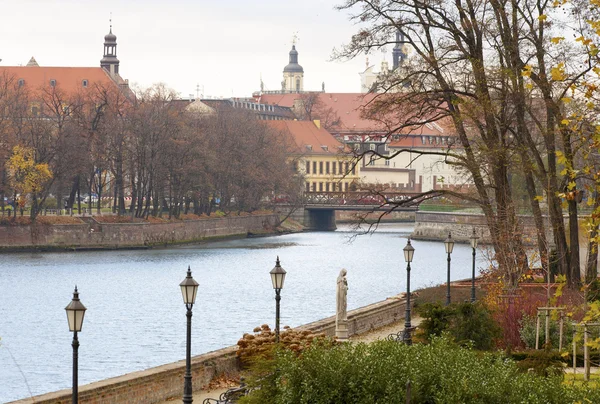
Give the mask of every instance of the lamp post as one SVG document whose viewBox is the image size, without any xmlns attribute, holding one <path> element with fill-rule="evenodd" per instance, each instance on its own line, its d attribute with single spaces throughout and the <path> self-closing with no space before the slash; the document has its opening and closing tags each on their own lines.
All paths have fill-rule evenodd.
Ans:
<svg viewBox="0 0 600 404">
<path fill-rule="evenodd" d="M 72 404 L 78 404 L 78 353 L 79 343 L 77 333 L 81 331 L 86 308 L 80 301 L 77 287 L 75 286 L 72 300 L 65 309 L 67 314 L 69 329 L 73 334 L 73 339 L 72 343 L 73 351 L 73 375 L 72 398 Z"/>
<path fill-rule="evenodd" d="M 184 377 L 184 381 L 183 404 L 190 404 L 193 402 L 192 387 L 191 362 L 191 331 L 192 309 L 195 302 L 197 292 L 199 284 L 192 278 L 191 270 L 188 265 L 187 276 L 180 284 L 183 299 L 187 309 L 187 327 L 186 350 L 186 369 Z"/>
<path fill-rule="evenodd" d="M 471 303 L 474 303 L 476 301 L 475 288 L 475 277 L 476 255 L 476 250 L 478 242 L 478 237 L 475 228 L 473 228 L 473 232 L 470 241 L 472 249 L 472 274 L 471 297 Z"/>
<path fill-rule="evenodd" d="M 277 255 L 276 264 L 275 266 L 270 272 L 272 283 L 274 289 L 276 294 L 275 298 L 276 302 L 276 312 L 275 333 L 276 343 L 279 343 L 280 329 L 280 292 L 283 287 L 286 274 L 286 272 L 280 265 L 280 261 Z"/>
<path fill-rule="evenodd" d="M 454 241 L 451 237 L 451 233 L 449 233 L 448 237 L 444 242 L 447 255 L 447 288 L 446 301 L 446 305 L 449 305 L 451 303 L 450 286 L 450 278 L 451 258 L 451 254 L 453 250 L 454 245 Z"/>
<path fill-rule="evenodd" d="M 403 341 L 408 345 L 412 345 L 411 324 L 411 315 L 410 296 L 411 298 L 410 289 L 410 271 L 411 269 L 410 264 L 413 258 L 415 248 L 412 246 L 409 238 L 406 245 L 403 250 L 404 254 L 405 261 L 407 262 L 407 287 L 406 298 L 405 321 L 405 326 L 403 336 Z"/>
</svg>

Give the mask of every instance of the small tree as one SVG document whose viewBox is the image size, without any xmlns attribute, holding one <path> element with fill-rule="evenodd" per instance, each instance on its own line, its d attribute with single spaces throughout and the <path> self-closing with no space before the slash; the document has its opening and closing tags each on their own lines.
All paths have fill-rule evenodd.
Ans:
<svg viewBox="0 0 600 404">
<path fill-rule="evenodd" d="M 15 193 L 15 200 L 19 193 L 22 199 L 27 195 L 30 195 L 32 199 L 31 216 L 32 222 L 38 214 L 38 195 L 44 191 L 53 176 L 51 171 L 46 163 L 36 163 L 34 155 L 35 155 L 34 149 L 17 145 L 13 148 L 13 152 L 6 164 L 9 177 L 9 182 Z"/>
</svg>

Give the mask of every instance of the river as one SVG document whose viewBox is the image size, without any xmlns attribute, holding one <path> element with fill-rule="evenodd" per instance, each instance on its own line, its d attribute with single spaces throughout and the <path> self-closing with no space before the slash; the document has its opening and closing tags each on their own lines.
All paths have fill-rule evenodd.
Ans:
<svg viewBox="0 0 600 404">
<path fill-rule="evenodd" d="M 335 314 L 336 278 L 341 268 L 348 269 L 348 310 L 383 300 L 406 289 L 406 266 L 402 252 L 413 224 L 385 224 L 373 234 L 352 238 L 352 228 L 341 226 L 336 232 L 311 232 L 269 237 L 223 241 L 165 249 L 129 251 L 58 253 L 26 253 L 4 254 L 0 257 L 0 403 L 71 387 L 72 355 L 71 339 L 64 309 L 71 299 L 74 286 L 79 288 L 81 301 L 87 308 L 82 331 L 79 335 L 79 384 L 83 384 L 184 359 L 186 317 L 179 284 L 185 277 L 188 264 L 200 286 L 193 316 L 192 354 L 198 354 L 235 344 L 242 334 L 265 322 L 273 326 L 275 308 L 274 295 L 269 274 L 278 255 L 287 274 L 281 302 L 281 325 L 297 326 Z M 446 257 L 443 242 L 412 241 L 415 251 L 411 274 L 412 289 L 444 283 L 446 278 Z M 452 256 L 452 280 L 471 278 L 471 247 L 465 244 L 456 244 Z M 478 268 L 486 264 L 478 252 Z"/>
</svg>

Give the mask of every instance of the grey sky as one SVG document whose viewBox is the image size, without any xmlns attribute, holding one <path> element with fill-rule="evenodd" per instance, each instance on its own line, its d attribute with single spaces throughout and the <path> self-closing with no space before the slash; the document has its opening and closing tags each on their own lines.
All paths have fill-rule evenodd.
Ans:
<svg viewBox="0 0 600 404">
<path fill-rule="evenodd" d="M 365 69 L 365 56 L 343 63 L 329 61 L 333 48 L 347 42 L 356 29 L 344 14 L 333 9 L 339 0 L 261 0 L 253 1 L 231 0 L 219 1 L 197 0 L 1 0 L 0 25 L 4 34 L 0 38 L 1 65 L 24 65 L 33 55 L 41 66 L 98 66 L 102 56 L 104 35 L 108 33 L 110 13 L 113 19 L 113 33 L 117 35 L 121 76 L 144 87 L 162 81 L 185 97 L 196 92 L 196 84 L 200 84 L 206 96 L 248 96 L 259 88 L 261 73 L 267 90 L 280 90 L 283 67 L 287 64 L 293 33 L 298 32 L 299 62 L 305 70 L 305 90 L 320 90 L 324 80 L 328 92 L 358 92 L 360 88 L 359 72 Z M 370 62 L 379 64 L 384 54 L 370 55 Z M 386 55 L 391 65 L 391 53 Z"/>
</svg>

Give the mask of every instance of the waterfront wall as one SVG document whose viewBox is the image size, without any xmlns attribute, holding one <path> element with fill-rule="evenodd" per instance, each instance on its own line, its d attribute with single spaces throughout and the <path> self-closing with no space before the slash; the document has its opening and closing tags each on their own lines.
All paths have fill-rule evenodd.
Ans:
<svg viewBox="0 0 600 404">
<path fill-rule="evenodd" d="M 158 403 L 171 399 L 175 400 L 181 397 L 183 390 L 183 378 L 185 370 L 185 360 L 104 380 L 79 387 L 79 404 L 115 404 L 119 403 L 138 404 L 147 404 Z M 192 357 L 192 378 L 194 391 L 202 390 L 214 377 L 225 374 L 234 377 L 239 376 L 240 366 L 236 355 L 237 345 Z M 348 327 L 350 336 L 367 332 L 399 320 L 403 317 L 405 309 L 405 300 L 396 297 L 348 312 Z M 71 390 L 67 389 L 12 402 L 8 404 L 67 404 L 71 402 Z M 298 327 L 316 332 L 322 332 L 330 336 L 335 335 L 335 316 Z"/>
<path fill-rule="evenodd" d="M 0 249 L 74 249 L 97 248 L 130 248 L 148 246 L 165 245 L 192 242 L 210 238 L 244 235 L 251 233 L 260 233 L 268 229 L 272 229 L 279 223 L 279 217 L 276 213 L 265 215 L 235 216 L 209 219 L 155 223 L 142 222 L 138 223 L 100 223 L 92 217 L 83 218 L 86 223 L 78 224 L 47 225 L 41 224 L 18 226 L 0 225 Z"/>
<path fill-rule="evenodd" d="M 452 233 L 452 238 L 459 242 L 468 242 L 474 229 L 476 230 L 480 243 L 486 244 L 491 243 L 490 233 L 484 214 L 478 214 L 456 213 L 434 212 L 428 212 L 416 211 L 415 226 L 411 238 L 426 240 L 445 240 L 450 232 Z M 532 216 L 518 216 L 521 222 L 523 234 L 523 239 L 526 244 L 534 244 L 536 241 L 536 229 Z M 546 228 L 548 232 L 547 237 L 552 237 L 546 221 Z"/>
</svg>

